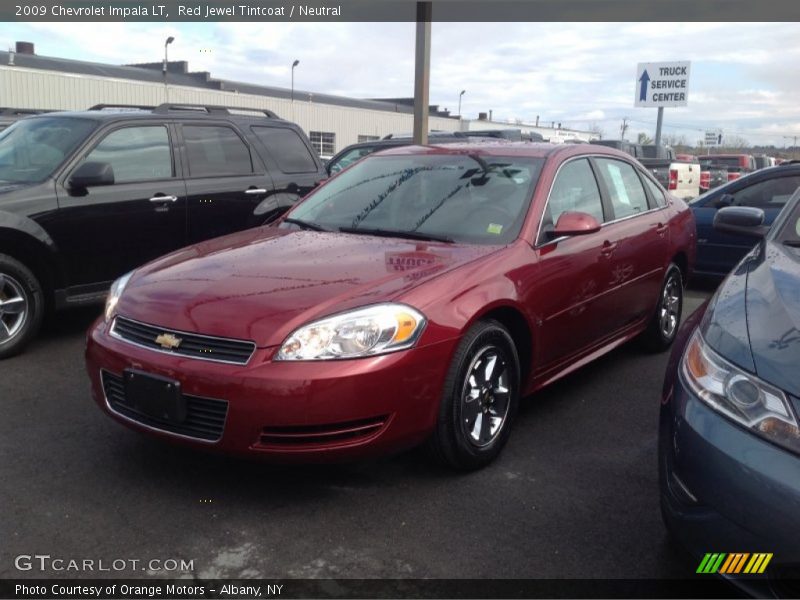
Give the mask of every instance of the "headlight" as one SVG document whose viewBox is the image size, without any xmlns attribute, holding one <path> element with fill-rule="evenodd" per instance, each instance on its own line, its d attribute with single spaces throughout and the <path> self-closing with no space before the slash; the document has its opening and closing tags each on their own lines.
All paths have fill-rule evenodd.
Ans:
<svg viewBox="0 0 800 600">
<path fill-rule="evenodd" d="M 699 397 L 710 406 L 743 426 L 752 430 L 767 439 L 795 452 L 800 452 L 800 430 L 790 402 L 783 391 L 738 368 L 721 357 L 712 350 L 697 330 L 689 343 L 682 360 L 682 371 L 688 384 Z"/>
<path fill-rule="evenodd" d="M 426 320 L 422 314 L 410 307 L 398 304 L 381 304 L 351 311 L 310 323 L 294 331 L 285 341 L 276 356 L 276 360 L 322 360 L 352 358 L 368 356 L 406 349 L 414 345 L 425 326 Z"/>
<path fill-rule="evenodd" d="M 122 293 L 131 277 L 134 272 L 130 272 L 116 280 L 112 285 L 105 306 L 105 319 L 107 323 L 110 320 L 114 314 L 117 304 Z"/>
</svg>

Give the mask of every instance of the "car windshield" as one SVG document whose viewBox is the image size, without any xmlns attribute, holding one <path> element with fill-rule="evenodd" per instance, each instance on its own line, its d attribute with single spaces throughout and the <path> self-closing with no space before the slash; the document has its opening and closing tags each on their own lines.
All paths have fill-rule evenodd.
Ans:
<svg viewBox="0 0 800 600">
<path fill-rule="evenodd" d="M 370 156 L 336 177 L 289 213 L 289 222 L 298 227 L 369 234 L 481 244 L 507 244 L 518 235 L 545 159 L 511 157 L 483 156 L 476 154 L 429 154 L 431 155 Z"/>
<path fill-rule="evenodd" d="M 355 148 L 341 156 L 334 162 L 332 161 L 329 165 L 329 170 L 332 175 L 344 169 L 365 156 L 375 151 L 375 147 L 371 146 L 366 147 Z"/>
<path fill-rule="evenodd" d="M 37 183 L 46 180 L 96 125 L 94 120 L 71 117 L 36 117 L 18 121 L 0 133 L 0 183 Z"/>
<path fill-rule="evenodd" d="M 786 210 L 791 211 L 779 230 L 775 232 L 774 238 L 778 243 L 782 243 L 796 248 L 800 248 L 800 189 L 794 195 L 787 205 Z"/>
</svg>

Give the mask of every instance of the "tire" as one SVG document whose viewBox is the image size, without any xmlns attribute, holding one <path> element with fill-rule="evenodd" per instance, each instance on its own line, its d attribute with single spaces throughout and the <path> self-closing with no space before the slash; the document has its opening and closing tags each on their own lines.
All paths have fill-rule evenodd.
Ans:
<svg viewBox="0 0 800 600">
<path fill-rule="evenodd" d="M 680 270 L 673 262 L 668 267 L 660 290 L 658 303 L 650 322 L 642 336 L 642 343 L 647 350 L 654 352 L 662 352 L 671 346 L 676 336 L 680 325 L 683 305 L 683 278 Z"/>
<path fill-rule="evenodd" d="M 494 460 L 500 453 L 507 441 L 518 410 L 520 387 L 520 371 L 518 354 L 512 337 L 504 326 L 494 320 L 480 321 L 469 329 L 457 348 L 446 376 L 436 429 L 428 442 L 428 450 L 439 463 L 452 468 L 467 471 L 482 468 Z"/>
<path fill-rule="evenodd" d="M 44 294 L 41 285 L 31 270 L 19 261 L 7 255 L 0 254 L 0 360 L 20 353 L 35 337 L 40 327 L 45 311 Z"/>
</svg>

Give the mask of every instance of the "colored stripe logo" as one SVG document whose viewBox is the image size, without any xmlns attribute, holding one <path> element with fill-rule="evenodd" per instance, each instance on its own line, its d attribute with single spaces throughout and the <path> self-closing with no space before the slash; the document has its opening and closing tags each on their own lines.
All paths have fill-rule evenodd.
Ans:
<svg viewBox="0 0 800 600">
<path fill-rule="evenodd" d="M 767 566 L 773 557 L 773 553 L 706 553 L 696 571 L 699 574 L 763 574 Z"/>
</svg>

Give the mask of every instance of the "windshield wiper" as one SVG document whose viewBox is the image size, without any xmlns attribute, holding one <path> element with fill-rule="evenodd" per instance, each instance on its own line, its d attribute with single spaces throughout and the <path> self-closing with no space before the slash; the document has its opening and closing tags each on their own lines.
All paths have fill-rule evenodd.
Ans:
<svg viewBox="0 0 800 600">
<path fill-rule="evenodd" d="M 800 248 L 800 240 L 786 240 L 782 242 L 782 243 L 787 246 L 795 248 Z"/>
<path fill-rule="evenodd" d="M 415 240 L 428 241 L 433 241 L 447 243 L 454 243 L 455 241 L 450 237 L 413 231 L 391 230 L 376 228 L 346 227 L 340 227 L 339 231 L 345 233 L 349 233 L 371 235 L 385 237 L 395 237 Z"/>
<path fill-rule="evenodd" d="M 326 232 L 330 232 L 331 230 L 321 225 L 311 222 L 289 217 L 287 217 L 281 222 L 297 225 L 305 229 L 316 231 Z"/>
</svg>

